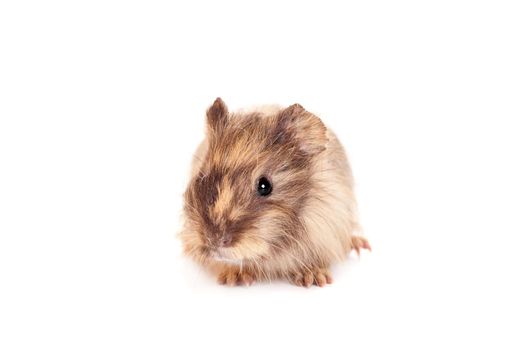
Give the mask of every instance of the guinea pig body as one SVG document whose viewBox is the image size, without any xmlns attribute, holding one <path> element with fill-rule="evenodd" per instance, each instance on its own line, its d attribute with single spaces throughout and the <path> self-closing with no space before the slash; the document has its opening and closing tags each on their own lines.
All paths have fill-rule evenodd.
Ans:
<svg viewBox="0 0 525 350">
<path fill-rule="evenodd" d="M 285 279 L 297 285 L 308 286 L 315 284 L 320 286 L 333 282 L 329 269 L 333 263 L 345 260 L 351 250 L 370 249 L 368 241 L 359 235 L 360 229 L 357 216 L 352 175 L 344 150 L 334 133 L 326 128 L 320 119 L 297 104 L 284 108 L 270 106 L 256 110 L 230 113 L 222 100 L 218 98 L 207 112 L 207 136 L 194 155 L 190 182 L 184 196 L 183 227 L 180 237 L 186 254 L 204 266 L 217 276 L 219 283 L 231 285 L 250 284 L 257 280 Z"/>
</svg>

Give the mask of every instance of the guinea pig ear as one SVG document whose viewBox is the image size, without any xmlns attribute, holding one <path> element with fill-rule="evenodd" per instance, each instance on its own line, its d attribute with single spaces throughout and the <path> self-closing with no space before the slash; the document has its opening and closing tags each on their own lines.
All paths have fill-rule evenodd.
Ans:
<svg viewBox="0 0 525 350">
<path fill-rule="evenodd" d="M 216 131 L 224 127 L 226 124 L 228 117 L 228 109 L 226 105 L 222 99 L 219 96 L 214 102 L 208 109 L 206 114 L 207 116 L 207 123 L 210 130 Z"/>
<path fill-rule="evenodd" d="M 319 118 L 313 114 L 307 111 L 299 104 L 293 104 L 280 112 L 278 116 L 278 132 L 284 132 L 292 137 L 293 141 L 298 143 L 301 150 L 310 155 L 315 155 L 325 150 L 328 141 L 327 132 L 327 128 Z"/>
</svg>

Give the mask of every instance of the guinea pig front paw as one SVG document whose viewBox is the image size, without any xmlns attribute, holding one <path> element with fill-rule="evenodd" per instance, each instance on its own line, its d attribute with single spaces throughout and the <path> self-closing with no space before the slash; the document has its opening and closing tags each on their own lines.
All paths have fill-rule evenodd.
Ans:
<svg viewBox="0 0 525 350">
<path fill-rule="evenodd" d="M 331 284 L 333 280 L 330 271 L 326 268 L 313 268 L 294 273 L 290 277 L 290 281 L 294 284 L 299 286 L 308 287 L 315 285 L 322 287 L 327 284 Z"/>
<path fill-rule="evenodd" d="M 255 278 L 252 274 L 245 270 L 241 270 L 236 267 L 226 267 L 218 274 L 218 283 L 222 285 L 234 286 L 239 285 L 250 286 L 255 282 Z"/>
</svg>

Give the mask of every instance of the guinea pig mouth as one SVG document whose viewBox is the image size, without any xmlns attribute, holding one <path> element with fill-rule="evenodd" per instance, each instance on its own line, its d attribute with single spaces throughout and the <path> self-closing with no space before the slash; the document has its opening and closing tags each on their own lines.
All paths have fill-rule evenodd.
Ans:
<svg viewBox="0 0 525 350">
<path fill-rule="evenodd" d="M 241 259 L 234 259 L 226 258 L 218 256 L 213 258 L 217 261 L 218 261 L 234 265 L 239 265 L 241 264 L 243 260 Z"/>
<path fill-rule="evenodd" d="M 227 256 L 227 254 L 220 249 L 219 251 L 215 251 L 211 253 L 211 258 L 217 261 L 234 265 L 239 265 L 242 263 L 243 259 L 233 258 Z"/>
</svg>

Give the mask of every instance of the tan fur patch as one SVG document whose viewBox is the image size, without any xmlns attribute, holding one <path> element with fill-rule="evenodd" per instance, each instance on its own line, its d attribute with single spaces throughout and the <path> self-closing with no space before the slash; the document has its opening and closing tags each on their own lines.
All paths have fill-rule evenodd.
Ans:
<svg viewBox="0 0 525 350">
<path fill-rule="evenodd" d="M 223 178 L 221 183 L 218 187 L 218 192 L 217 199 L 214 204 L 210 207 L 211 217 L 219 218 L 224 215 L 225 212 L 231 208 L 231 204 L 234 194 L 232 188 L 231 190 L 230 184 L 227 178 Z"/>
</svg>

